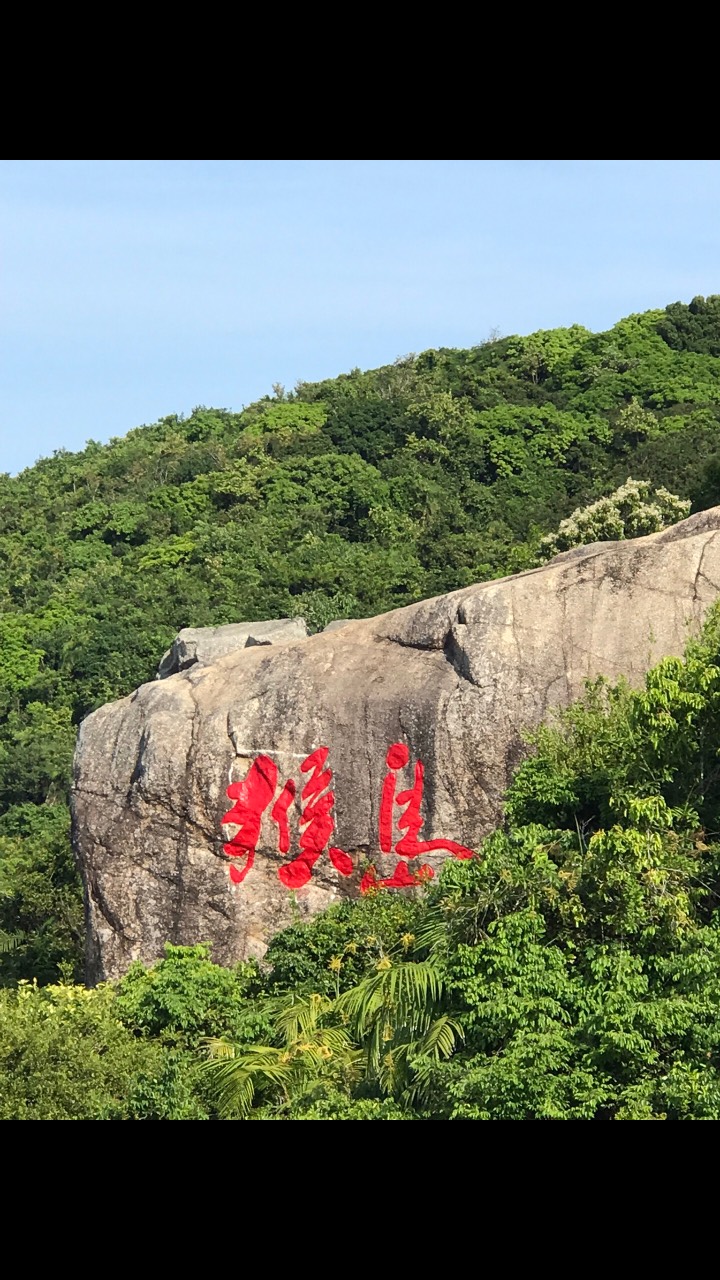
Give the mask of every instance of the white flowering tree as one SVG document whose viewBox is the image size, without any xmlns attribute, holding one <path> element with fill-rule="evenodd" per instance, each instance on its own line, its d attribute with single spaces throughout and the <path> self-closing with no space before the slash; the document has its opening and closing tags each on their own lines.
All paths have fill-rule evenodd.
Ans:
<svg viewBox="0 0 720 1280">
<path fill-rule="evenodd" d="M 583 508 L 578 508 L 566 519 L 561 522 L 557 531 L 544 537 L 540 544 L 540 557 L 544 561 L 563 551 L 593 542 L 628 539 L 660 531 L 684 518 L 689 514 L 691 503 L 673 494 L 664 487 L 653 489 L 649 481 L 637 481 L 629 478 L 626 482 L 611 494 Z"/>
</svg>

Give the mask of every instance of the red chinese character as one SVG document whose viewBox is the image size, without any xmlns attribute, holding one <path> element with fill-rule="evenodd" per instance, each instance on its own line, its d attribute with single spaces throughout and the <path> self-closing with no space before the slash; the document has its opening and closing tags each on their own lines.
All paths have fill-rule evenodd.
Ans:
<svg viewBox="0 0 720 1280">
<path fill-rule="evenodd" d="M 221 820 L 223 824 L 233 824 L 238 826 L 238 831 L 224 846 L 225 855 L 230 858 L 245 858 L 244 866 L 238 867 L 233 863 L 230 867 L 230 878 L 235 883 L 241 883 L 253 866 L 261 828 L 262 816 L 273 798 L 277 782 L 277 767 L 269 757 L 260 754 L 253 763 L 247 775 L 243 780 L 231 784 L 227 789 L 227 796 L 236 802 Z"/>
<path fill-rule="evenodd" d="M 421 854 L 436 851 L 444 851 L 459 859 L 467 859 L 473 856 L 472 850 L 447 839 L 422 840 L 418 838 L 423 822 L 421 811 L 424 782 L 424 767 L 421 761 L 416 761 L 414 787 L 396 794 L 396 771 L 407 766 L 410 758 L 408 747 L 401 743 L 395 743 L 388 750 L 386 760 L 390 772 L 385 777 L 382 791 L 379 822 L 380 847 L 385 854 L 392 851 L 394 805 L 405 806 L 405 810 L 397 823 L 399 829 L 406 833 L 395 843 L 395 852 L 407 860 L 412 860 Z M 361 893 L 373 887 L 406 887 L 435 876 L 429 864 L 422 864 L 417 871 L 411 872 L 405 862 L 398 862 L 392 876 L 378 881 L 374 867 L 369 868 L 361 882 Z"/>
<path fill-rule="evenodd" d="M 325 767 L 329 749 L 321 746 L 305 759 L 300 767 L 302 772 L 311 775 L 301 793 L 302 809 L 299 817 L 301 853 L 289 863 L 278 868 L 278 877 L 287 888 L 296 889 L 307 883 L 312 876 L 312 867 L 326 847 L 334 828 L 332 813 L 335 801 L 331 786 L 333 775 L 331 769 Z M 277 767 L 269 757 L 261 754 L 253 763 L 245 779 L 228 786 L 227 795 L 236 802 L 222 819 L 222 823 L 238 825 L 238 831 L 224 846 L 224 853 L 231 859 L 244 858 L 244 866 L 230 865 L 230 876 L 234 883 L 241 883 L 253 866 L 261 829 L 262 817 L 275 795 L 278 778 Z M 278 827 L 278 846 L 281 853 L 287 854 L 291 844 L 288 813 L 296 797 L 296 783 L 288 778 L 269 815 Z M 327 850 L 333 866 L 344 876 L 352 875 L 353 861 L 342 849 L 332 846 Z"/>
<path fill-rule="evenodd" d="M 310 880 L 313 866 L 328 844 L 334 828 L 334 820 L 332 815 L 335 799 L 331 786 L 333 775 L 331 770 L 325 766 L 328 755 L 328 747 L 320 747 L 305 759 L 300 767 L 302 772 L 311 774 L 301 793 L 302 810 L 299 822 L 301 830 L 300 842 L 301 853 L 288 864 L 279 868 L 278 875 L 283 885 L 292 889 L 299 888 Z M 287 822 L 287 811 L 295 795 L 295 784 L 288 782 L 272 813 L 280 828 L 280 850 L 286 853 L 289 848 L 289 832 Z M 341 849 L 331 846 L 328 851 L 333 866 L 346 877 L 352 873 L 353 867 L 350 857 Z"/>
</svg>

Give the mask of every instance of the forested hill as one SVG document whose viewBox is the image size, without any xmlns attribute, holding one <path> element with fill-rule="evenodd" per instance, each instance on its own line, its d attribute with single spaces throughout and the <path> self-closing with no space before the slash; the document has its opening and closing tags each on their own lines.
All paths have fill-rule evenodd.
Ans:
<svg viewBox="0 0 720 1280">
<path fill-rule="evenodd" d="M 399 359 L 387 367 L 276 393 L 238 413 L 199 407 L 187 419 L 171 416 L 104 446 L 91 442 L 82 453 L 59 452 L 16 477 L 0 476 L 0 931 L 22 930 L 24 942 L 1 961 L 8 976 L 26 971 L 47 979 L 77 951 L 80 935 L 78 892 L 67 843 L 66 791 L 76 723 L 89 710 L 152 677 L 159 657 L 179 627 L 302 614 L 316 628 L 335 618 L 368 615 L 535 563 L 541 538 L 571 512 L 633 477 L 666 487 L 698 509 L 720 502 L 720 296 L 629 317 L 598 336 L 579 326 L 493 340 L 467 350 L 441 349 Z"/>
</svg>

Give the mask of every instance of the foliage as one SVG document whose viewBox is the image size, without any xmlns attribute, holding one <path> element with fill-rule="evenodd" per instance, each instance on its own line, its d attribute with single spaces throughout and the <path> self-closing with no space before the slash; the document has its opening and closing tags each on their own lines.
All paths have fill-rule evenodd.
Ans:
<svg viewBox="0 0 720 1280">
<path fill-rule="evenodd" d="M 508 796 L 508 827 L 486 841 L 481 862 L 447 867 L 429 910 L 424 937 L 436 959 L 444 955 L 452 1010 L 464 1025 L 467 1046 L 448 1063 L 431 1068 L 424 1101 L 431 1114 L 457 1118 L 705 1118 L 720 1115 L 718 992 L 720 846 L 716 843 L 720 810 L 720 643 L 716 616 L 683 661 L 667 659 L 650 672 L 641 691 L 595 683 L 586 699 L 536 735 L 536 754 L 519 767 Z"/>
<path fill-rule="evenodd" d="M 542 538 L 540 542 L 540 557 L 547 559 L 562 551 L 593 542 L 632 538 L 653 533 L 677 522 L 689 514 L 691 504 L 689 500 L 682 500 L 663 487 L 652 490 L 649 483 L 635 481 L 628 477 L 626 483 L 607 496 L 583 508 L 578 508 L 566 519 L 561 522 L 557 531 Z"/>
<path fill-rule="evenodd" d="M 658 332 L 672 349 L 681 351 L 685 350 L 715 356 L 720 356 L 720 343 L 718 335 L 718 326 L 720 322 L 720 296 L 714 295 L 707 298 L 696 296 L 688 306 L 681 303 L 674 303 L 667 307 L 664 315 L 658 325 Z"/>
<path fill-rule="evenodd" d="M 0 929 L 26 934 L 22 946 L 0 954 L 0 984 L 36 977 L 42 984 L 80 970 L 80 891 L 67 841 L 66 801 L 76 725 L 90 710 L 152 678 L 160 656 L 179 628 L 302 614 L 316 630 L 335 618 L 370 615 L 476 581 L 532 567 L 551 545 L 568 544 L 565 519 L 595 537 L 599 502 L 603 537 L 620 528 L 626 538 L 677 518 L 689 501 L 695 510 L 720 502 L 720 308 L 713 297 L 625 318 L 606 333 L 593 334 L 579 326 L 493 340 L 467 350 L 437 349 L 401 358 L 383 368 L 276 392 L 238 413 L 199 406 L 187 417 L 172 415 L 103 446 L 92 440 L 81 453 L 57 452 L 15 477 L 0 476 Z M 616 515 L 613 495 L 631 474 L 646 494 Z M 343 984 L 360 977 L 357 965 L 345 956 Z"/>
<path fill-rule="evenodd" d="M 16 946 L 0 955 L 0 970 L 6 983 L 12 983 L 30 972 L 42 983 L 52 982 L 59 973 L 67 978 L 81 976 L 83 941 L 82 899 L 69 840 L 70 816 L 65 803 L 51 803 L 41 806 L 26 803 L 9 808 L 0 819 L 0 931 L 16 936 Z"/>
<path fill-rule="evenodd" d="M 348 1097 L 351 1086 L 358 1080 L 360 1054 L 345 1027 L 335 1019 L 332 1001 L 318 994 L 299 999 L 292 995 L 277 1005 L 274 1011 L 274 1037 L 278 1044 L 253 1044 L 240 1047 L 227 1038 L 210 1040 L 207 1069 L 211 1074 L 211 1087 L 221 1118 L 244 1119 L 250 1114 L 258 1089 L 278 1093 L 281 1109 L 328 1085 Z"/>
<path fill-rule="evenodd" d="M 22 982 L 15 991 L 0 991 L 0 1119 L 200 1119 L 205 1114 L 192 1097 L 187 1068 L 155 1042 L 141 1041 L 118 1020 L 112 988 L 104 987 L 92 990 L 70 985 L 39 987 Z"/>
<path fill-rule="evenodd" d="M 144 1036 L 161 1039 L 164 1043 L 187 1048 L 197 1048 L 205 1038 L 230 1033 L 237 1039 L 252 1038 L 263 1025 L 252 1013 L 251 999 L 261 985 L 256 964 L 249 962 L 230 969 L 211 963 L 209 946 L 181 947 L 166 944 L 164 958 L 149 969 L 139 962 L 134 963 L 117 986 L 117 1017 Z"/>
<path fill-rule="evenodd" d="M 339 994 L 357 984 L 369 970 L 389 957 L 394 963 L 406 957 L 415 940 L 414 931 L 421 908 L 416 899 L 396 894 L 384 894 L 331 906 L 309 924 L 299 924 L 286 929 L 272 939 L 264 960 L 269 972 L 267 981 L 271 991 L 318 992 L 324 995 Z"/>
<path fill-rule="evenodd" d="M 533 751 L 518 768 L 507 796 L 505 825 L 486 839 L 478 856 L 464 863 L 449 859 L 430 887 L 404 895 L 382 890 L 364 901 L 343 904 L 276 937 L 263 965 L 215 966 L 206 947 L 167 947 L 164 959 L 148 969 L 136 963 L 121 982 L 96 988 L 27 984 L 0 993 L 0 1118 L 451 1119 L 718 1119 L 720 1110 L 720 604 L 682 660 L 668 657 L 655 666 L 638 689 L 596 680 L 581 700 L 533 735 Z"/>
</svg>

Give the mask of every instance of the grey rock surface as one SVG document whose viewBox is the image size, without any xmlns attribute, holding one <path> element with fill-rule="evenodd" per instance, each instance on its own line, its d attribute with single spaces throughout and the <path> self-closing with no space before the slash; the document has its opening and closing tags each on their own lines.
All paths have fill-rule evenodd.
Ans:
<svg viewBox="0 0 720 1280">
<path fill-rule="evenodd" d="M 328 624 L 323 630 L 327 632 L 335 631 L 345 627 L 351 622 L 356 620 L 350 619 L 336 619 Z"/>
<path fill-rule="evenodd" d="M 271 645 L 286 641 L 306 638 L 308 633 L 304 618 L 280 619 L 248 623 L 228 624 L 215 627 L 181 629 L 171 647 L 163 656 L 159 665 L 156 678 L 163 679 L 194 666 L 206 666 L 232 652 L 256 645 Z"/>
<path fill-rule="evenodd" d="M 119 975 L 134 959 L 155 960 L 166 940 L 185 945 L 209 939 L 216 960 L 226 964 L 263 951 L 275 930 L 356 892 L 368 860 L 387 878 L 401 859 L 381 850 L 380 817 L 388 747 L 398 743 L 409 759 L 396 769 L 396 793 L 413 786 L 415 762 L 425 765 L 421 838 L 477 848 L 501 816 L 503 790 L 524 750 L 523 733 L 581 694 L 586 680 L 598 674 L 640 682 L 649 666 L 668 654 L 680 655 L 720 591 L 720 507 L 650 537 L 576 549 L 533 571 L 485 583 L 311 637 L 285 637 L 282 642 L 236 649 L 213 662 L 143 686 L 128 697 L 96 710 L 81 726 L 75 763 L 73 835 L 86 889 L 89 973 L 94 979 Z M 333 769 L 334 829 L 327 843 L 346 853 L 353 874 L 340 875 L 324 846 L 306 883 L 291 892 L 281 881 L 309 829 L 298 823 L 301 792 L 311 776 L 299 767 L 319 747 L 328 747 L 327 767 Z M 247 869 L 246 855 L 229 861 L 222 847 L 234 837 L 253 842 L 242 823 L 221 825 L 232 803 L 225 789 L 246 777 L 267 786 L 271 797 L 259 823 L 256 857 L 241 883 L 232 883 L 228 868 Z M 272 812 L 288 779 L 297 790 L 288 812 L 290 850 L 280 848 L 281 814 Z M 397 820 L 410 812 L 406 802 L 392 805 L 392 847 L 409 832 Z M 448 851 L 439 847 L 410 864 L 437 867 Z"/>
</svg>

